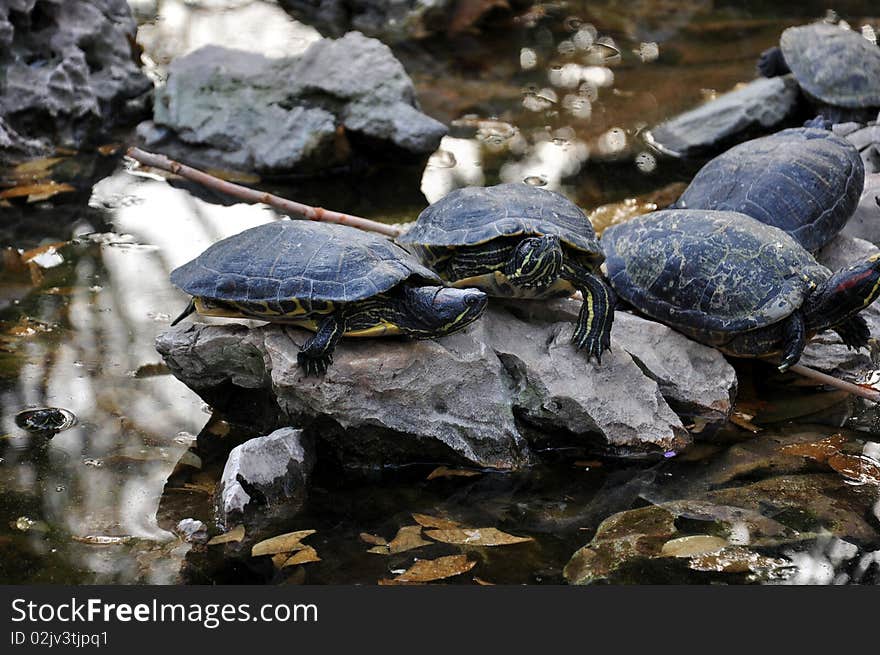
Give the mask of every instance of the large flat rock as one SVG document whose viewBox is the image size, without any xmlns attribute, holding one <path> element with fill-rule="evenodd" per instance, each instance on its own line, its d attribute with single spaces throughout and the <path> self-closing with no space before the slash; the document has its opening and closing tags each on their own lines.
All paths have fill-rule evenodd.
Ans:
<svg viewBox="0 0 880 655">
<path fill-rule="evenodd" d="M 156 346 L 175 375 L 220 410 L 234 413 L 252 407 L 274 408 L 258 415 L 273 418 L 263 431 L 291 424 L 332 446 L 347 465 L 374 466 L 384 463 L 433 460 L 510 470 L 527 465 L 534 459 L 524 436 L 540 433 L 542 441 L 570 444 L 574 440 L 611 454 L 640 455 L 680 450 L 689 444 L 690 436 L 669 402 L 715 421 L 725 421 L 736 386 L 734 372 L 719 353 L 672 334 L 671 347 L 681 348 L 673 354 L 642 344 L 646 332 L 663 342 L 664 327 L 620 312 L 612 337 L 612 349 L 598 366 L 569 344 L 578 302 L 540 303 L 542 318 L 533 320 L 502 305 L 492 306 L 481 320 L 459 334 L 435 340 L 347 339 L 338 346 L 333 365 L 324 377 L 305 377 L 296 362 L 296 353 L 309 334 L 294 328 L 268 325 L 251 329 L 239 324 L 209 325 L 194 323 L 174 327 L 158 336 Z"/>
</svg>

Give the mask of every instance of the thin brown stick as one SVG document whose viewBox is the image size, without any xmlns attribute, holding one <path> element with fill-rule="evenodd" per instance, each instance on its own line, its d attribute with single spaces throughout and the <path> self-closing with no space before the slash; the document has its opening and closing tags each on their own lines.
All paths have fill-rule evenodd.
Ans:
<svg viewBox="0 0 880 655">
<path fill-rule="evenodd" d="M 202 171 L 177 162 L 163 155 L 148 152 L 132 146 L 127 152 L 127 156 L 142 164 L 169 172 L 220 192 L 252 204 L 261 203 L 271 206 L 286 214 L 311 220 L 343 224 L 363 230 L 379 233 L 393 238 L 401 235 L 401 230 L 397 227 L 368 219 L 321 208 L 307 205 L 226 181 Z"/>
<path fill-rule="evenodd" d="M 798 374 L 826 385 L 831 386 L 849 393 L 866 399 L 876 403 L 880 402 L 880 392 L 852 383 L 799 364 L 789 366 L 789 370 Z"/>
</svg>

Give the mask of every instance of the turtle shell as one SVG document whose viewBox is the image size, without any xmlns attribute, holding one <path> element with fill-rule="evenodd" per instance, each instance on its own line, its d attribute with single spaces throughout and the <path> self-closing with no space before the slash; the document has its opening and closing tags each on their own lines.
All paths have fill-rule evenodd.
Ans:
<svg viewBox="0 0 880 655">
<path fill-rule="evenodd" d="M 780 45 L 786 63 L 803 89 L 812 96 L 828 104 L 848 108 L 863 108 L 880 106 L 880 49 L 857 32 L 825 23 L 817 23 L 809 25 L 789 28 L 782 33 Z"/>
<path fill-rule="evenodd" d="M 830 273 L 785 232 L 739 213 L 701 210 L 665 210 L 648 214 L 605 230 L 602 241 L 607 256 L 603 268 L 617 294 L 643 313 L 676 327 L 716 333 L 737 333 L 767 326 L 782 320 L 799 308 L 810 291 L 829 277 Z"/>
<path fill-rule="evenodd" d="M 822 247 L 842 229 L 858 205 L 864 184 L 864 166 L 858 150 L 846 140 L 828 131 L 816 128 L 794 128 L 743 143 L 714 158 L 701 169 L 676 203 L 677 208 L 736 211 L 749 215 L 764 223 L 781 228 L 797 240 L 807 250 L 814 251 Z"/>
<path fill-rule="evenodd" d="M 410 230 L 397 240 L 402 243 L 424 246 L 454 247 L 483 244 L 496 238 L 525 234 L 539 236 L 556 234 L 565 245 L 595 256 L 601 256 L 602 251 L 589 220 L 579 207 L 559 193 L 524 183 L 507 183 L 489 187 L 470 187 L 454 190 L 424 210 Z"/>
<path fill-rule="evenodd" d="M 170 276 L 173 284 L 193 296 L 232 302 L 280 302 L 290 299 L 338 303 L 362 300 L 386 291 L 412 276 L 434 284 L 442 284 L 439 278 L 409 253 L 386 238 L 346 226 L 300 220 L 281 220 L 252 228 L 217 242 L 192 261 L 174 270 Z"/>
</svg>

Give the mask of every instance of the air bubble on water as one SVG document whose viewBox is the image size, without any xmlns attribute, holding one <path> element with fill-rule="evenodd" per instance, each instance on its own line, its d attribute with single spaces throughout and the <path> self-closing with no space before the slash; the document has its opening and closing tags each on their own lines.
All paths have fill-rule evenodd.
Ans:
<svg viewBox="0 0 880 655">
<path fill-rule="evenodd" d="M 596 87 L 611 87 L 614 83 L 614 74 L 609 68 L 602 66 L 587 66 L 582 69 L 581 74 L 583 80 L 592 84 Z"/>
<path fill-rule="evenodd" d="M 572 40 L 564 40 L 559 42 L 557 46 L 557 52 L 563 56 L 567 56 L 571 55 L 575 53 L 576 49 L 575 45 Z"/>
<path fill-rule="evenodd" d="M 60 493 L 61 492 L 65 491 L 65 487 L 61 485 L 57 485 L 55 489 L 55 491 Z"/>
<path fill-rule="evenodd" d="M 148 318 L 156 322 L 160 322 L 164 323 L 171 320 L 171 315 L 164 312 L 151 311 L 147 313 L 147 318 Z"/>
<path fill-rule="evenodd" d="M 82 461 L 84 465 L 96 468 L 100 468 L 104 466 L 103 460 L 96 458 L 84 458 Z"/>
<path fill-rule="evenodd" d="M 547 185 L 548 181 L 545 177 L 536 175 L 532 175 L 527 177 L 523 179 L 523 182 L 529 185 L 538 187 L 542 187 Z"/>
<path fill-rule="evenodd" d="M 644 173 L 650 173 L 654 171 L 657 165 L 656 158 L 649 152 L 644 151 L 637 154 L 635 158 L 635 164 L 640 171 Z"/>
<path fill-rule="evenodd" d="M 659 58 L 659 45 L 655 42 L 642 42 L 637 53 L 643 62 L 647 63 L 655 61 Z"/>
<path fill-rule="evenodd" d="M 616 127 L 609 130 L 599 137 L 598 142 L 599 151 L 604 154 L 611 155 L 621 153 L 626 147 L 627 137 L 625 131 L 620 128 Z"/>
<path fill-rule="evenodd" d="M 554 86 L 568 88 L 575 88 L 581 80 L 581 73 L 582 67 L 575 63 L 569 63 L 562 66 L 551 68 L 548 74 L 549 80 Z"/>
<path fill-rule="evenodd" d="M 579 94 L 567 94 L 563 99 L 562 103 L 563 109 L 576 118 L 584 120 L 591 118 L 592 109 L 592 105 L 589 99 Z"/>
<path fill-rule="evenodd" d="M 583 24 L 583 22 L 581 18 L 572 15 L 565 18 L 563 22 L 564 28 L 568 31 L 572 32 L 576 32 L 580 30 Z"/>
<path fill-rule="evenodd" d="M 431 154 L 426 167 L 440 169 L 452 168 L 456 166 L 457 162 L 454 155 L 451 151 L 440 149 Z"/>
<path fill-rule="evenodd" d="M 577 49 L 582 51 L 586 51 L 594 44 L 598 34 L 597 28 L 590 24 L 583 24 L 572 37 L 572 41 Z"/>
<path fill-rule="evenodd" d="M 520 52 L 520 65 L 523 70 L 529 70 L 534 68 L 537 64 L 537 55 L 534 49 L 530 48 L 522 48 Z"/>
<path fill-rule="evenodd" d="M 578 94 L 582 96 L 592 103 L 598 99 L 598 88 L 592 81 L 583 81 L 578 88 Z"/>
</svg>

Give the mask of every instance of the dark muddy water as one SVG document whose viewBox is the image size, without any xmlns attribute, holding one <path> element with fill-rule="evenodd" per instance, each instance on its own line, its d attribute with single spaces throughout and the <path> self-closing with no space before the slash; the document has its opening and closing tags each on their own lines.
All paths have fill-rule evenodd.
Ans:
<svg viewBox="0 0 880 655">
<path fill-rule="evenodd" d="M 477 565 L 450 583 L 562 583 L 562 567 L 593 537 L 600 522 L 618 512 L 672 502 L 689 504 L 676 514 L 674 538 L 714 536 L 747 550 L 726 562 L 695 562 L 685 557 L 621 556 L 607 576 L 613 582 L 878 582 L 880 561 L 880 505 L 872 468 L 880 457 L 877 410 L 834 394 L 777 384 L 743 365 L 741 407 L 761 432 L 731 426 L 676 458 L 660 461 L 603 459 L 585 450 L 542 451 L 542 463 L 529 472 L 426 479 L 437 463 L 365 473 L 346 471 L 330 460 L 318 464 L 307 510 L 265 536 L 290 530 L 315 529 L 310 539 L 322 561 L 279 570 L 266 558 L 250 558 L 234 544 L 192 551 L 169 531 L 183 517 L 203 519 L 213 528 L 210 495 L 223 461 L 205 442 L 233 440 L 243 429 L 226 424 L 161 366 L 152 341 L 186 301 L 168 282 L 168 273 L 216 240 L 277 217 L 266 208 L 215 204 L 152 174 L 132 171 L 111 148 L 43 163 L 48 176 L 76 189 L 45 200 L 11 202 L 1 208 L 0 235 L 5 250 L 0 292 L 0 582 L 172 583 L 177 582 L 374 583 L 410 566 L 413 560 L 465 552 Z M 688 180 L 695 168 L 657 158 L 639 143 L 639 130 L 753 76 L 756 56 L 775 42 L 784 27 L 826 14 L 822 3 L 644 2 L 547 3 L 492 31 L 395 47 L 415 81 L 423 110 L 453 127 L 425 171 L 367 170 L 315 182 L 263 181 L 262 186 L 288 196 L 381 220 L 406 221 L 454 187 L 528 179 L 566 193 L 587 210 Z M 267 54 L 296 53 L 317 36 L 313 30 L 273 13 L 269 2 L 135 2 L 142 14 L 141 41 L 157 78 L 170 58 L 211 40 L 248 47 L 255 33 Z M 434 544 L 394 555 L 370 554 L 361 532 L 390 540 L 401 526 L 413 525 L 412 513 L 442 516 L 468 526 L 493 527 L 534 540 L 495 549 Z M 848 1 L 834 7 L 851 25 L 880 24 L 875 3 Z M 649 542 L 658 536 L 631 514 L 623 517 L 624 532 Z M 611 45 L 591 63 L 583 64 L 584 43 Z M 834 461 L 822 455 L 815 443 L 836 434 Z M 757 517 L 779 527 L 772 538 L 750 539 L 741 532 L 769 530 Z M 748 508 L 750 520 L 720 516 L 719 506 Z M 44 407 L 64 408 L 70 415 L 39 414 L 25 419 L 19 412 Z M 4 186 L 14 186 L 27 171 L 0 171 Z"/>
</svg>

